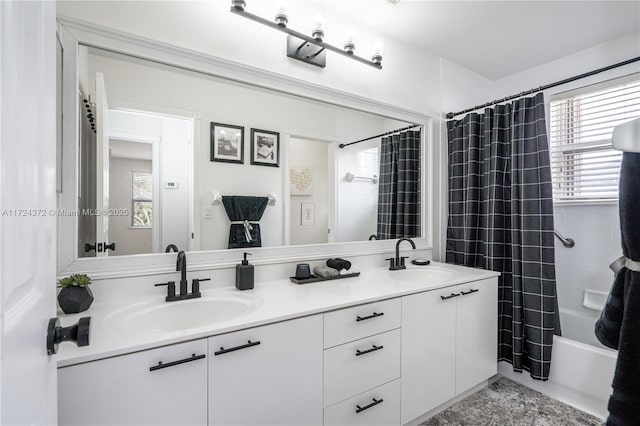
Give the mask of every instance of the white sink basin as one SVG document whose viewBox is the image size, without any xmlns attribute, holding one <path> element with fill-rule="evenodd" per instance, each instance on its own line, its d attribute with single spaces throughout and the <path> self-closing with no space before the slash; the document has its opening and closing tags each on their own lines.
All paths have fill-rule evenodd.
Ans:
<svg viewBox="0 0 640 426">
<path fill-rule="evenodd" d="M 153 301 L 134 304 L 115 311 L 104 319 L 105 326 L 111 327 L 113 326 L 132 331 L 147 332 L 170 332 L 198 328 L 224 321 L 246 314 L 258 308 L 262 303 L 262 299 L 253 295 L 231 294 L 170 302 L 163 302 Z"/>
<path fill-rule="evenodd" d="M 459 272 L 431 265 L 422 267 L 408 268 L 403 270 L 389 271 L 390 277 L 400 281 L 421 283 L 452 279 L 458 275 Z"/>
</svg>

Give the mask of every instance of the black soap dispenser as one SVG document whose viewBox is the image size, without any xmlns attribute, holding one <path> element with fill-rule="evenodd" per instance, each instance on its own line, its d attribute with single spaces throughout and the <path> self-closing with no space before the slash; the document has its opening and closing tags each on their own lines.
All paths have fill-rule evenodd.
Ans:
<svg viewBox="0 0 640 426">
<path fill-rule="evenodd" d="M 239 290 L 246 290 L 254 288 L 254 266 L 249 264 L 247 259 L 247 255 L 251 255 L 251 253 L 244 252 L 244 258 L 241 264 L 236 265 L 236 288 Z"/>
</svg>

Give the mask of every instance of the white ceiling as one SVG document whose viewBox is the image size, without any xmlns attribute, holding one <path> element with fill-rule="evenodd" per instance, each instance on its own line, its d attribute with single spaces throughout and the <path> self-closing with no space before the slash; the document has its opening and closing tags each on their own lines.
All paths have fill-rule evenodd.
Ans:
<svg viewBox="0 0 640 426">
<path fill-rule="evenodd" d="M 323 0 L 322 7 L 352 19 L 383 34 L 423 49 L 456 63 L 488 78 L 494 80 L 537 66 L 619 37 L 640 31 L 640 1 L 442 1 L 400 0 L 399 4 L 393 5 L 383 0 Z M 640 56 L 640 38 L 637 45 Z"/>
</svg>

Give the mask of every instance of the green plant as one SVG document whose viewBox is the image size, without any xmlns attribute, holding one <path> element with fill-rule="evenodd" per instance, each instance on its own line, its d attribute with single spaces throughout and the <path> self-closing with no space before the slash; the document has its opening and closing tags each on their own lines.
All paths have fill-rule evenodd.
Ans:
<svg viewBox="0 0 640 426">
<path fill-rule="evenodd" d="M 84 274 L 75 274 L 58 280 L 58 287 L 64 288 L 69 287 L 85 287 L 91 284 L 91 279 L 88 275 Z"/>
</svg>

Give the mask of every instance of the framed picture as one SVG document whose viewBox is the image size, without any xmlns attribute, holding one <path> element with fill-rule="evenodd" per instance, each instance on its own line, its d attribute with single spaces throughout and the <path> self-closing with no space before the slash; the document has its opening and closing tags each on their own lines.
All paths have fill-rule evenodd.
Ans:
<svg viewBox="0 0 640 426">
<path fill-rule="evenodd" d="M 251 129 L 251 165 L 258 165 L 279 167 L 279 133 L 275 132 L 256 129 Z"/>
<path fill-rule="evenodd" d="M 244 164 L 244 127 L 232 125 L 211 122 L 211 148 L 210 161 Z"/>
<path fill-rule="evenodd" d="M 290 195 L 313 195 L 313 171 L 311 167 L 305 166 L 291 166 L 289 179 L 290 181 Z"/>
<path fill-rule="evenodd" d="M 315 207 L 314 203 L 301 203 L 301 226 L 313 226 L 315 223 Z"/>
</svg>

